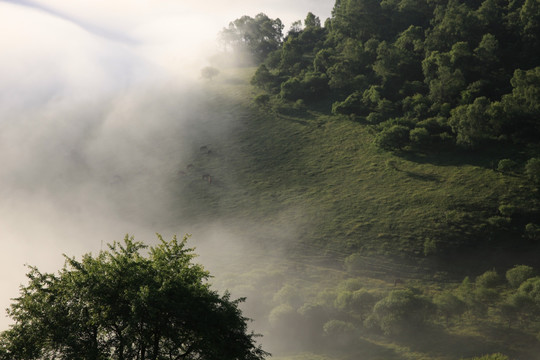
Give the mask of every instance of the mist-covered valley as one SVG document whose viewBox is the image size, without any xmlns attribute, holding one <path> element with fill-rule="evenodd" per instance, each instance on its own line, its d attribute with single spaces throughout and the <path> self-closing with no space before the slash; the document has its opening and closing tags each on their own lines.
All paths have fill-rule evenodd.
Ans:
<svg viewBox="0 0 540 360">
<path fill-rule="evenodd" d="M 0 237 L 2 241 L 0 307 L 7 308 L 16 296 L 30 265 L 51 273 L 59 270 L 67 257 L 97 254 L 128 234 L 150 245 L 159 243 L 157 232 L 166 239 L 190 233 L 188 244 L 211 275 L 211 287 L 234 298 L 247 297 L 241 306 L 252 330 L 263 335 L 257 342 L 276 359 L 497 359 L 538 358 L 538 259 L 538 172 L 534 166 L 538 148 L 531 139 L 536 128 L 529 120 L 538 94 L 531 58 L 522 53 L 515 62 L 524 69 L 515 72 L 503 40 L 499 57 L 510 64 L 489 72 L 477 64 L 498 65 L 496 41 L 473 26 L 462 31 L 470 40 L 448 44 L 437 37 L 456 5 L 420 1 L 417 8 L 406 2 L 328 1 L 236 1 L 228 2 L 165 1 L 158 3 L 11 0 L 0 2 L 1 43 L 0 84 Z M 513 32 L 535 13 L 529 2 L 507 6 L 509 27 Z M 478 24 L 502 32 L 487 15 L 491 0 L 461 6 L 459 11 L 482 20 Z M 256 37 L 241 38 L 248 22 L 267 21 L 276 38 L 264 38 L 258 49 Z M 524 24 L 523 41 L 536 46 L 532 22 Z M 0 329 L 9 328 L 10 319 L 1 317 Z M 441 90 L 446 80 L 451 81 L 451 94 Z M 522 122 L 510 127 L 512 116 Z"/>
</svg>

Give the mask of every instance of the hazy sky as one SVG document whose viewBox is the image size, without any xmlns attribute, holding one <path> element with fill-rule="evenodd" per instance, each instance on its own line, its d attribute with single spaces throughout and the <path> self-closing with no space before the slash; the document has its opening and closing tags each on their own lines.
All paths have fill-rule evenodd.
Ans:
<svg viewBox="0 0 540 360">
<path fill-rule="evenodd" d="M 18 291 L 18 285 L 25 282 L 26 264 L 35 265 L 45 271 L 56 271 L 63 263 L 62 253 L 79 256 L 87 252 L 100 250 L 102 242 L 118 241 L 127 232 L 139 234 L 149 230 L 141 227 L 137 216 L 116 216 L 134 208 L 142 207 L 140 217 L 156 213 L 160 205 L 159 174 L 175 171 L 186 145 L 171 136 L 182 131 L 188 135 L 193 108 L 205 107 L 187 84 L 196 80 L 209 55 L 214 51 L 216 34 L 231 21 L 243 15 L 255 16 L 259 12 L 282 19 L 288 28 L 291 22 L 304 18 L 309 10 L 325 21 L 333 5 L 333 0 L 201 0 L 114 0 L 0 0 L 0 165 L 0 239 L 2 246 L 0 257 L 0 308 L 6 308 Z M 0 315 L 0 330 L 6 328 L 8 321 Z M 152 145 L 156 140 L 164 143 L 159 149 Z"/>
</svg>

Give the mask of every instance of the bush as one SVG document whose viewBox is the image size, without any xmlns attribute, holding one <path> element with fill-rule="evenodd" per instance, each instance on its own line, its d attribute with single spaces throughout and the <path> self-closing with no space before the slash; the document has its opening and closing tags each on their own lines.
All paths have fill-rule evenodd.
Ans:
<svg viewBox="0 0 540 360">
<path fill-rule="evenodd" d="M 290 305 L 286 304 L 282 304 L 272 309 L 270 313 L 268 318 L 270 324 L 274 327 L 280 327 L 285 326 L 298 314 Z"/>
<path fill-rule="evenodd" d="M 527 161 L 527 162 L 525 166 L 525 173 L 528 178 L 532 181 L 537 184 L 540 184 L 540 158 L 532 158 Z"/>
<path fill-rule="evenodd" d="M 500 214 L 505 217 L 511 217 L 516 211 L 516 206 L 508 204 L 501 204 L 498 209 Z"/>
<path fill-rule="evenodd" d="M 344 265 L 347 272 L 354 272 L 359 270 L 363 268 L 364 259 L 362 255 L 358 254 L 352 254 L 346 258 L 344 262 Z"/>
<path fill-rule="evenodd" d="M 534 269 L 532 267 L 525 265 L 515 265 L 514 267 L 506 272 L 506 278 L 508 282 L 512 287 L 517 288 L 526 280 L 530 278 L 534 277 L 535 273 Z"/>
<path fill-rule="evenodd" d="M 498 228 L 504 228 L 511 224 L 511 218 L 502 216 L 494 216 L 489 218 L 488 217 L 487 222 L 492 226 Z"/>
<path fill-rule="evenodd" d="M 335 114 L 352 115 L 350 114 L 360 115 L 365 113 L 366 109 L 365 105 L 363 103 L 362 99 L 362 95 L 359 91 L 355 91 L 350 95 L 342 102 L 335 102 L 332 106 L 332 113 Z"/>
<path fill-rule="evenodd" d="M 268 105 L 270 101 L 270 96 L 267 94 L 261 94 L 257 96 L 256 96 L 253 101 L 254 104 L 259 107 L 264 107 Z"/>
<path fill-rule="evenodd" d="M 431 138 L 429 133 L 427 129 L 422 127 L 410 130 L 410 139 L 413 144 L 420 147 L 425 147 L 423 146 L 429 145 Z"/>
<path fill-rule="evenodd" d="M 354 325 L 352 323 L 339 320 L 331 320 L 327 322 L 326 322 L 323 327 L 324 331 L 327 335 L 343 335 L 354 331 L 355 329 Z"/>
<path fill-rule="evenodd" d="M 409 140 L 409 128 L 405 126 L 401 125 L 394 125 L 389 128 L 383 130 L 375 137 L 375 141 L 376 145 L 386 150 L 392 150 L 401 149 L 408 144 Z"/>
<path fill-rule="evenodd" d="M 308 72 L 302 77 L 293 77 L 282 83 L 280 95 L 283 99 L 295 101 L 299 99 L 303 99 L 307 101 L 311 101 L 316 100 L 324 96 L 328 91 L 328 80 L 325 74 L 314 72 Z"/>
<path fill-rule="evenodd" d="M 498 162 L 497 170 L 501 172 L 510 172 L 515 170 L 517 166 L 517 164 L 515 161 L 508 159 L 503 159 Z"/>
<path fill-rule="evenodd" d="M 464 313 L 466 309 L 466 304 L 460 299 L 451 292 L 443 292 L 434 298 L 434 302 L 436 306 L 438 311 L 441 315 L 445 317 L 446 325 L 448 326 L 450 318 L 454 316 L 458 316 Z"/>
<path fill-rule="evenodd" d="M 528 239 L 537 241 L 540 240 L 540 226 L 536 224 L 532 223 L 528 223 L 525 227 L 525 234 Z"/>
<path fill-rule="evenodd" d="M 489 270 L 484 273 L 476 278 L 475 282 L 477 286 L 478 287 L 489 288 L 493 288 L 500 284 L 501 280 L 499 276 L 495 270 Z"/>
<path fill-rule="evenodd" d="M 369 327 L 375 326 L 379 328 L 387 335 L 403 333 L 412 328 L 416 328 L 422 326 L 434 308 L 432 303 L 425 298 L 417 295 L 410 289 L 404 290 L 395 290 L 391 292 L 387 296 L 376 303 L 373 309 L 373 313 L 368 317 L 364 323 Z"/>
</svg>

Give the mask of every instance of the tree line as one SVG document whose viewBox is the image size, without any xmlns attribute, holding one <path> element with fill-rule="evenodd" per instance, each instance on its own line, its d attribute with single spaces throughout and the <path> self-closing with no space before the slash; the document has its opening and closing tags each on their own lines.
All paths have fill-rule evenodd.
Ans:
<svg viewBox="0 0 540 360">
<path fill-rule="evenodd" d="M 384 149 L 393 150 L 406 148 L 420 150 L 452 146 L 479 148 L 495 143 L 532 144 L 540 135 L 540 4 L 534 0 L 336 0 L 331 17 L 322 24 L 318 17 L 310 12 L 303 22 L 295 21 L 284 37 L 282 21 L 260 14 L 253 18 L 245 16 L 232 22 L 222 33 L 224 43 L 252 54 L 259 66 L 251 82 L 276 99 L 307 102 L 331 100 L 331 111 L 374 126 L 378 134 L 375 142 Z"/>
</svg>

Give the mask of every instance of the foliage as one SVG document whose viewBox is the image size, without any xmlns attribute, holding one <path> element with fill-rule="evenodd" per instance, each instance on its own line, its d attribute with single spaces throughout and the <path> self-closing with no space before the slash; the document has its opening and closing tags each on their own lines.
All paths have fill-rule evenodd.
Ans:
<svg viewBox="0 0 540 360">
<path fill-rule="evenodd" d="M 501 281 L 499 276 L 495 270 L 488 270 L 482 274 L 477 277 L 475 281 L 477 287 L 492 288 L 493 288 L 500 284 Z"/>
<path fill-rule="evenodd" d="M 537 184 L 540 184 L 540 158 L 530 158 L 525 165 L 525 173 L 530 180 Z"/>
<path fill-rule="evenodd" d="M 320 20 L 311 13 L 306 16 L 303 29 L 299 21 L 282 41 L 275 37 L 277 44 L 266 57 L 266 62 L 280 77 L 267 80 L 271 87 L 282 89 L 281 97 L 286 100 L 330 98 L 333 102 L 332 113 L 368 117 L 376 123 L 395 117 L 409 117 L 417 123 L 437 116 L 453 129 L 443 137 L 452 136 L 455 144 L 467 148 L 483 148 L 495 141 L 525 142 L 533 144 L 540 134 L 540 65 L 538 61 L 540 49 L 538 6 L 534 0 L 520 1 L 504 6 L 493 0 L 471 2 L 414 0 L 408 1 L 337 0 L 333 9 L 331 18 L 321 27 Z M 410 139 L 416 150 L 426 151 L 438 144 L 422 130 L 415 130 Z M 307 73 L 324 74 L 328 87 L 309 92 L 302 84 Z M 239 32 L 234 28 L 243 28 L 240 20 L 223 34 Z M 364 92 L 369 89 L 377 89 L 378 99 Z M 411 104 L 412 98 L 421 99 L 421 103 Z M 397 145 L 384 147 L 389 150 L 401 147 Z M 392 104 L 389 109 L 385 102 Z"/>
<path fill-rule="evenodd" d="M 439 313 L 445 317 L 446 326 L 448 326 L 450 318 L 455 316 L 459 316 L 463 314 L 466 309 L 466 305 L 464 302 L 451 292 L 444 292 L 436 296 L 435 296 L 433 301 L 436 306 Z"/>
<path fill-rule="evenodd" d="M 535 275 L 535 271 L 532 267 L 525 265 L 516 265 L 511 269 L 506 272 L 506 278 L 508 282 L 513 288 L 517 288 L 526 280 L 533 277 Z"/>
<path fill-rule="evenodd" d="M 267 94 L 260 94 L 253 99 L 253 103 L 257 106 L 260 107 L 264 107 L 268 105 L 270 101 L 270 96 Z"/>
<path fill-rule="evenodd" d="M 515 170 L 517 166 L 517 163 L 514 161 L 510 159 L 502 159 L 498 162 L 497 169 L 498 171 L 505 172 L 510 172 Z"/>
<path fill-rule="evenodd" d="M 28 274 L 29 283 L 21 288 L 21 293 L 8 311 L 14 322 L 10 329 L 1 334 L 2 359 L 35 359 L 50 358 L 73 359 L 159 359 L 180 357 L 186 359 L 262 359 L 268 354 L 255 345 L 254 334 L 247 334 L 247 319 L 242 316 L 238 306 L 242 300 L 231 300 L 229 293 L 221 297 L 206 284 L 209 274 L 200 266 L 191 262 L 195 255 L 186 245 L 187 237 L 180 241 L 174 238 L 168 243 L 159 236 L 160 244 L 149 249 L 146 257 L 141 253 L 147 246 L 126 236 L 123 243 L 114 243 L 94 257 L 90 254 L 84 255 L 80 261 L 73 258 L 66 258 L 66 264 L 57 274 L 43 273 L 33 266 Z"/>
<path fill-rule="evenodd" d="M 401 125 L 395 125 L 383 130 L 377 135 L 375 139 L 375 143 L 380 147 L 387 150 L 392 150 L 401 149 L 408 144 L 409 140 L 409 128 L 405 126 Z"/>
<path fill-rule="evenodd" d="M 379 327 L 385 334 L 402 334 L 408 330 L 423 326 L 427 318 L 431 315 L 433 307 L 432 303 L 427 299 L 416 294 L 409 288 L 404 290 L 395 290 L 391 292 L 387 296 L 376 303 L 373 309 L 373 313 L 365 320 L 366 325 Z"/>
<path fill-rule="evenodd" d="M 280 19 L 272 19 L 263 13 L 259 13 L 253 18 L 249 16 L 244 16 L 231 22 L 227 28 L 224 28 L 220 34 L 221 41 L 227 46 L 242 52 L 248 52 L 258 62 L 264 60 L 269 54 L 280 46 L 283 35 L 282 31 L 284 27 Z"/>
</svg>

